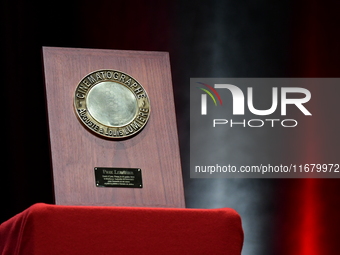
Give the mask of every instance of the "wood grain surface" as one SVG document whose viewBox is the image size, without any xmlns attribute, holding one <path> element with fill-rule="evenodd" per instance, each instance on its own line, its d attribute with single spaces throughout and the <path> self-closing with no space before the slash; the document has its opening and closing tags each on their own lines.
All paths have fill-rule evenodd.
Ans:
<svg viewBox="0 0 340 255">
<path fill-rule="evenodd" d="M 56 205 L 104 205 L 154 207 L 185 207 L 181 165 L 180 159 L 170 66 L 168 52 L 152 52 L 108 50 L 43 47 L 43 55 L 49 127 L 55 198 Z M 150 119 L 144 129 L 137 135 L 129 139 L 118 141 L 108 140 L 95 135 L 87 130 L 79 121 L 74 111 L 73 103 L 75 89 L 82 78 L 88 74 L 99 69 L 110 69 L 122 71 L 134 77 L 146 90 L 150 99 L 151 109 Z M 100 188 L 95 186 L 94 167 L 142 168 L 143 188 Z"/>
</svg>

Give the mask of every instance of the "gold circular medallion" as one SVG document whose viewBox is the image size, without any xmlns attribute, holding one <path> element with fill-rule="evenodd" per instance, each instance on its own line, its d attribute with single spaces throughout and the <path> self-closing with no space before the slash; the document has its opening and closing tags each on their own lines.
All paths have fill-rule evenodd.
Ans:
<svg viewBox="0 0 340 255">
<path fill-rule="evenodd" d="M 114 70 L 98 70 L 87 75 L 81 80 L 76 89 L 74 99 L 74 105 L 76 113 L 81 122 L 90 130 L 101 136 L 109 138 L 125 138 L 136 134 L 145 126 L 149 118 L 150 112 L 150 104 L 148 96 L 142 85 L 135 79 L 129 75 L 120 71 Z"/>
</svg>

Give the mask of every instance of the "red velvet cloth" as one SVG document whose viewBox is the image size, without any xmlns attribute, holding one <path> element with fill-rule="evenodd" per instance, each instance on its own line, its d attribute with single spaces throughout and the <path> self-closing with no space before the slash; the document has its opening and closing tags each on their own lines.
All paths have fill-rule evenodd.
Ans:
<svg viewBox="0 0 340 255">
<path fill-rule="evenodd" d="M 235 255 L 241 253 L 243 241 L 243 235 L 240 216 L 232 209 L 176 209 L 152 208 L 103 207 L 48 205 L 39 203 L 34 205 L 0 225 L 0 255 L 58 255 L 62 254 L 73 255 L 137 254 L 215 254 Z"/>
</svg>

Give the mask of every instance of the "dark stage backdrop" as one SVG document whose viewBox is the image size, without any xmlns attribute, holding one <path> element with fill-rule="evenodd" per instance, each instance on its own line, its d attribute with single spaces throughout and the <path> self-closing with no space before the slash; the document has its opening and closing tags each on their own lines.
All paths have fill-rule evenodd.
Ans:
<svg viewBox="0 0 340 255">
<path fill-rule="evenodd" d="M 139 1 L 135 0 L 117 1 L 61 1 L 46 3 L 41 1 L 3 0 L 0 7 L 1 31 L 2 136 L 3 150 L 1 176 L 1 222 L 37 202 L 53 203 L 53 198 L 41 55 L 42 46 L 164 51 L 169 51 L 171 60 L 187 207 L 207 208 L 232 207 L 241 214 L 245 234 L 244 255 L 288 254 L 317 255 L 337 254 L 340 248 L 338 239 L 340 235 L 340 180 L 306 179 L 293 180 L 285 179 L 189 179 L 189 77 L 339 77 L 340 56 L 339 39 L 339 2 L 324 0 L 273 1 L 267 0 L 253 1 L 249 0 L 231 1 L 206 0 L 202 1 Z M 331 139 L 340 139 L 331 135 L 337 133 L 339 126 L 330 126 L 311 123 L 311 129 L 303 134 L 298 134 L 295 143 L 284 146 L 296 148 L 288 156 L 305 160 L 326 159 L 328 155 L 337 155 L 340 151 L 335 151 L 325 143 Z M 339 104 L 334 103 L 334 115 L 338 114 Z M 328 149 L 321 152 L 320 147 Z"/>
</svg>

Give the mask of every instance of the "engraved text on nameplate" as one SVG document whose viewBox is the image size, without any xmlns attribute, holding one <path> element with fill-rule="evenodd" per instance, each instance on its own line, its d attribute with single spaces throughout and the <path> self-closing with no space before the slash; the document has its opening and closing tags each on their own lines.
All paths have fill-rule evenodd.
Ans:
<svg viewBox="0 0 340 255">
<path fill-rule="evenodd" d="M 96 167 L 95 169 L 94 167 L 96 186 L 99 187 L 113 187 L 136 188 L 143 188 L 142 181 L 141 169 L 137 168 L 112 168 L 100 167 Z"/>
</svg>

